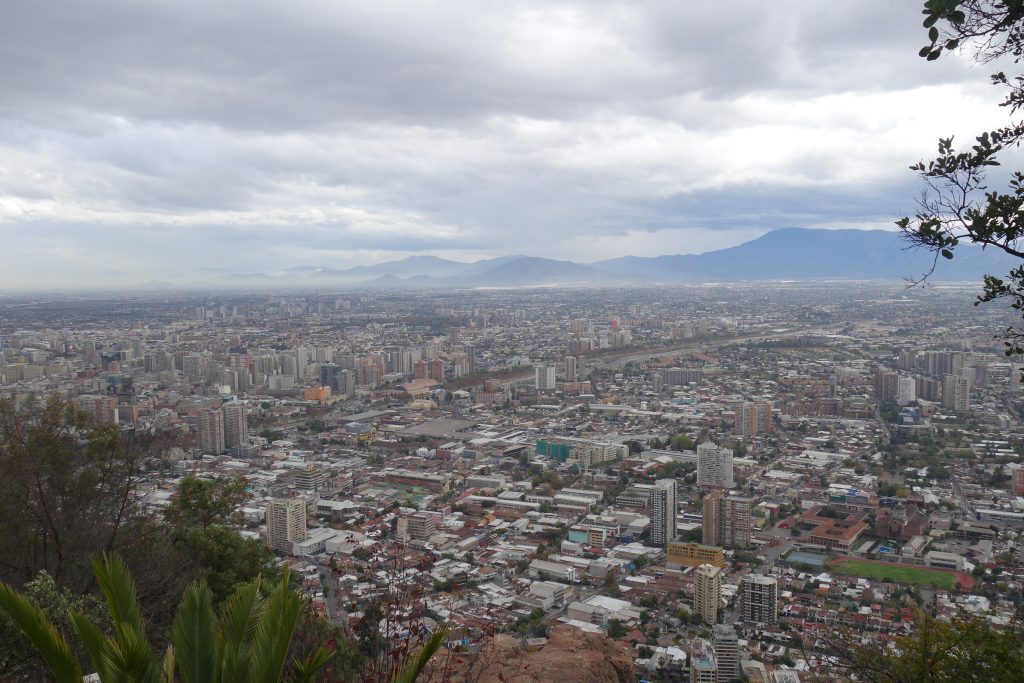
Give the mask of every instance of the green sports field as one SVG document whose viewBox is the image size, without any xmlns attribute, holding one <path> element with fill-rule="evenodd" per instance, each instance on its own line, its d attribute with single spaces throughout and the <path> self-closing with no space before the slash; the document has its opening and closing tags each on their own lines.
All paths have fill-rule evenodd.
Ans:
<svg viewBox="0 0 1024 683">
<path fill-rule="evenodd" d="M 956 586 L 956 575 L 950 572 L 937 571 L 925 568 L 874 562 L 854 560 L 838 560 L 831 566 L 837 573 L 875 580 L 906 584 L 927 586 L 933 584 L 950 590 Z"/>
</svg>

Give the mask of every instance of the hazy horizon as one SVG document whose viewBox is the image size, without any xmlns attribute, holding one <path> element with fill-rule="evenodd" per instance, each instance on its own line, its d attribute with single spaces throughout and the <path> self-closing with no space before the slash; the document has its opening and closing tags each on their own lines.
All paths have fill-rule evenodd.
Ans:
<svg viewBox="0 0 1024 683">
<path fill-rule="evenodd" d="M 212 271 L 277 272 L 304 265 L 340 269 L 427 254 L 464 262 L 518 253 L 586 263 L 619 256 L 699 253 L 736 245 L 782 227 L 891 229 L 894 218 L 913 209 L 919 183 L 906 166 L 931 153 L 938 136 L 970 134 L 1000 121 L 999 92 L 987 84 L 986 70 L 955 57 L 928 64 L 916 54 L 925 37 L 917 5 L 876 1 L 854 5 L 783 3 L 766 15 L 760 2 L 684 8 L 673 3 L 517 2 L 492 6 L 439 3 L 336 4 L 312 1 L 284 7 L 258 2 L 241 13 L 230 3 L 125 5 L 105 0 L 94 3 L 29 4 L 9 7 L 0 26 L 0 87 L 0 239 L 0 289 L 122 286 Z"/>
</svg>

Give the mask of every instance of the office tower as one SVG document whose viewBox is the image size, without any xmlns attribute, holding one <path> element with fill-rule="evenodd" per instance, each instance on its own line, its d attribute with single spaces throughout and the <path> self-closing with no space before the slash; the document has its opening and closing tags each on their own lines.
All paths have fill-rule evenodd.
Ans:
<svg viewBox="0 0 1024 683">
<path fill-rule="evenodd" d="M 570 355 L 565 357 L 565 378 L 567 382 L 575 382 L 577 375 L 577 359 L 573 356 Z"/>
<path fill-rule="evenodd" d="M 650 538 L 652 543 L 659 546 L 665 546 L 676 537 L 676 528 L 677 505 L 676 496 L 676 484 L 674 479 L 669 478 L 658 480 L 650 492 Z"/>
<path fill-rule="evenodd" d="M 741 619 L 746 622 L 775 624 L 778 618 L 778 584 L 774 577 L 757 574 L 747 574 L 741 579 L 740 588 Z"/>
<path fill-rule="evenodd" d="M 913 371 L 916 367 L 916 353 L 912 350 L 902 350 L 900 353 L 898 364 L 899 369 L 907 371 Z"/>
<path fill-rule="evenodd" d="M 690 683 L 719 683 L 718 668 L 713 648 L 709 642 L 701 638 L 695 638 L 692 643 L 690 649 Z"/>
<path fill-rule="evenodd" d="M 916 382 L 915 378 L 911 376 L 902 375 L 898 377 L 896 401 L 899 405 L 908 405 L 916 400 Z"/>
<path fill-rule="evenodd" d="M 723 570 L 715 565 L 702 565 L 695 570 L 694 579 L 694 612 L 700 616 L 706 624 L 713 624 L 717 622 L 721 598 L 721 586 Z"/>
<path fill-rule="evenodd" d="M 702 536 L 704 545 L 744 548 L 750 545 L 752 529 L 752 512 L 754 499 L 738 496 L 726 496 L 717 490 L 705 496 L 703 504 Z"/>
<path fill-rule="evenodd" d="M 455 344 L 459 343 L 460 339 L 461 332 L 461 328 L 457 327 L 449 328 L 449 339 L 450 343 Z"/>
<path fill-rule="evenodd" d="M 550 391 L 555 390 L 557 386 L 556 377 L 556 366 L 549 364 L 535 366 L 535 388 L 539 391 Z"/>
<path fill-rule="evenodd" d="M 248 433 L 247 412 L 245 404 L 235 402 L 225 405 L 223 409 L 224 415 L 224 443 L 226 448 L 231 448 L 238 445 L 245 445 L 248 441 Z"/>
<path fill-rule="evenodd" d="M 300 499 L 272 499 L 267 506 L 267 521 L 268 541 L 271 548 L 283 553 L 291 553 L 293 543 L 307 540 L 306 517 L 306 509 L 305 502 Z"/>
<path fill-rule="evenodd" d="M 337 390 L 337 375 L 341 370 L 340 366 L 333 363 L 325 363 L 320 365 L 320 383 L 322 386 L 329 387 L 333 390 Z"/>
<path fill-rule="evenodd" d="M 712 629 L 712 642 L 718 669 L 718 680 L 727 683 L 734 681 L 740 676 L 739 640 L 734 626 L 726 624 L 716 624 Z"/>
<path fill-rule="evenodd" d="M 971 383 L 969 378 L 960 374 L 951 374 L 943 377 L 942 390 L 942 407 L 958 412 L 968 412 L 970 408 L 970 399 Z"/>
<path fill-rule="evenodd" d="M 203 452 L 213 454 L 221 454 L 225 449 L 224 414 L 220 409 L 209 409 L 200 411 L 198 418 L 198 446 Z"/>
<path fill-rule="evenodd" d="M 731 449 L 720 447 L 710 441 L 697 445 L 697 485 L 705 487 L 729 489 L 734 486 L 732 458 L 733 460 L 733 453 Z"/>
<path fill-rule="evenodd" d="M 745 439 L 757 436 L 770 434 L 772 430 L 772 401 L 754 401 L 742 404 L 736 411 L 736 433 Z"/>
</svg>

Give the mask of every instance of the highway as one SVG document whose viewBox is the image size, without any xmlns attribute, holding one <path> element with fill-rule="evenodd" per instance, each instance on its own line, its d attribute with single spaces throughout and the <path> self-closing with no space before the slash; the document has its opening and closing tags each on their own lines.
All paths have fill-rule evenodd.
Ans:
<svg viewBox="0 0 1024 683">
<path fill-rule="evenodd" d="M 809 328 L 800 328 L 780 333 L 760 334 L 713 341 L 694 341 L 687 344 L 666 349 L 653 349 L 643 352 L 608 359 L 599 361 L 590 366 L 591 371 L 598 369 L 608 369 L 625 366 L 630 363 L 666 357 L 696 351 L 711 350 L 746 342 L 790 337 L 806 333 Z M 531 373 L 518 376 L 502 383 L 503 388 L 520 384 L 533 383 L 535 374 Z"/>
</svg>

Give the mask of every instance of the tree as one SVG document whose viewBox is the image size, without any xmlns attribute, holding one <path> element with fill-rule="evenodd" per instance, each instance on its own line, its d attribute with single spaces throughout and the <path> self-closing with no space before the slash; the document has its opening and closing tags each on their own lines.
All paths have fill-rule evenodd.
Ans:
<svg viewBox="0 0 1024 683">
<path fill-rule="evenodd" d="M 853 675 L 858 680 L 867 683 L 909 683 L 923 681 L 938 683 L 1006 683 L 1019 680 L 1024 667 L 1024 652 L 1021 647 L 1020 625 L 1014 622 L 1001 630 L 994 629 L 981 617 L 955 618 L 948 623 L 940 621 L 920 610 L 915 610 L 914 632 L 907 636 L 896 636 L 893 649 L 882 644 L 862 645 L 850 648 L 850 643 L 857 641 L 850 634 L 838 633 L 823 646 L 834 664 L 819 671 L 824 680 L 832 680 L 841 675 Z"/>
<path fill-rule="evenodd" d="M 694 449 L 694 440 L 688 435 L 682 433 L 671 438 L 670 444 L 671 450 L 678 451 L 686 451 Z"/>
<path fill-rule="evenodd" d="M 1024 139 L 1024 122 L 1016 122 L 997 129 L 981 133 L 967 151 L 955 148 L 953 137 L 938 140 L 938 157 L 928 162 L 920 162 L 910 167 L 922 178 L 925 188 L 915 216 L 901 218 L 897 223 L 910 245 L 929 249 L 934 255 L 932 268 L 922 276 L 922 280 L 931 274 L 939 257 L 951 259 L 961 242 L 998 250 L 1024 261 L 1024 247 L 1018 242 L 1024 235 L 1024 173 L 1012 170 L 1006 191 L 988 190 L 986 175 L 990 168 L 999 165 L 998 155 L 1006 149 L 1018 147 Z M 1016 64 L 1024 57 L 1024 4 L 1019 0 L 925 0 L 924 5 L 924 26 L 928 32 L 928 42 L 918 54 L 931 62 L 946 52 L 960 48 L 984 63 L 1008 57 Z M 975 305 L 1000 299 L 1008 299 L 1015 310 L 1024 312 L 1024 266 L 1023 262 L 1002 276 L 986 275 L 982 292 L 976 300 Z M 1024 76 L 997 72 L 991 76 L 992 84 L 1007 90 L 1002 105 L 1013 115 L 1024 105 Z M 1024 328 L 1012 326 L 1005 331 L 1007 356 L 1024 353 Z"/>
<path fill-rule="evenodd" d="M 182 528 L 197 526 L 205 529 L 212 524 L 239 523 L 239 510 L 248 498 L 247 489 L 248 483 L 242 476 L 230 477 L 217 477 L 213 479 L 203 479 L 193 476 L 185 476 L 179 484 L 176 496 L 164 511 L 165 518 L 174 526 Z"/>
<path fill-rule="evenodd" d="M 234 527 L 242 520 L 239 511 L 248 497 L 246 480 L 242 477 L 219 477 L 209 480 L 189 476 L 181 480 L 176 497 L 163 513 L 170 526 L 171 541 L 176 550 L 191 561 L 195 575 L 205 581 L 212 591 L 215 605 L 219 605 L 230 596 L 238 585 L 252 580 L 258 576 L 271 577 L 276 575 L 273 554 L 261 540 L 242 537 Z"/>
<path fill-rule="evenodd" d="M 607 626 L 607 633 L 609 637 L 615 639 L 623 637 L 626 633 L 626 630 L 619 620 L 615 619 L 609 619 Z"/>
<path fill-rule="evenodd" d="M 140 518 L 133 494 L 145 471 L 145 461 L 156 439 L 144 435 L 122 437 L 115 426 L 93 427 L 86 417 L 55 397 L 49 401 L 16 408 L 11 401 L 0 401 L 0 514 L 0 579 L 20 585 L 45 570 L 57 584 L 81 592 L 92 582 L 87 559 L 95 553 L 113 551 L 135 541 L 134 534 L 125 530 Z"/>
</svg>

